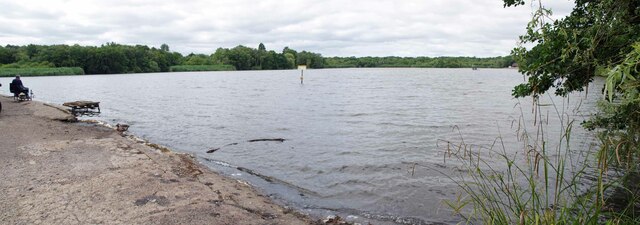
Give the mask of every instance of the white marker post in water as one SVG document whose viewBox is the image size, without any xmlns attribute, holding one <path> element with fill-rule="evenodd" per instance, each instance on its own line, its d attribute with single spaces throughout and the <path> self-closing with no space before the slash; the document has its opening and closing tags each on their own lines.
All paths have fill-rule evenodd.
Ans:
<svg viewBox="0 0 640 225">
<path fill-rule="evenodd" d="M 303 83 L 303 74 L 305 69 L 306 71 L 307 67 L 306 65 L 298 65 L 298 70 L 302 71 L 301 72 L 301 74 L 300 79 L 302 85 Z"/>
</svg>

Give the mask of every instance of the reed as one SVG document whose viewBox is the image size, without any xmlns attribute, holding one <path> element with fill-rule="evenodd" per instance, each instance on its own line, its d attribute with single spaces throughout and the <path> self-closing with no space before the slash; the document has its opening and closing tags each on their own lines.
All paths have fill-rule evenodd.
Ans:
<svg viewBox="0 0 640 225">
<path fill-rule="evenodd" d="M 185 65 L 171 66 L 170 69 L 171 72 L 186 72 L 205 71 L 231 71 L 235 70 L 235 67 L 231 65 L 217 64 L 219 65 Z"/>
<path fill-rule="evenodd" d="M 0 68 L 0 77 L 9 77 L 18 75 L 25 76 L 51 76 L 72 75 L 83 75 L 84 71 L 81 67 L 61 67 L 45 68 L 35 67 L 33 68 Z"/>
<path fill-rule="evenodd" d="M 530 131 L 521 109 L 521 116 L 512 124 L 523 147 L 514 154 L 506 149 L 502 136 L 497 137 L 491 146 L 485 148 L 466 143 L 462 137 L 459 143 L 439 140 L 445 143 L 445 160 L 456 160 L 468 172 L 452 178 L 462 191 L 456 200 L 444 201 L 444 204 L 463 217 L 467 223 L 494 224 L 640 224 L 640 220 L 633 213 L 638 195 L 624 183 L 629 182 L 624 173 L 613 173 L 608 167 L 606 153 L 589 149 L 583 159 L 577 159 L 571 147 L 571 135 L 575 120 L 570 117 L 563 107 L 559 109 L 555 104 L 543 105 L 534 100 L 534 123 Z M 558 137 L 557 145 L 550 144 L 542 122 L 548 121 L 542 113 L 542 106 L 553 106 L 563 128 Z M 616 192 L 623 192 L 629 201 L 618 207 L 612 207 L 610 196 Z M 504 167 L 495 166 L 503 163 Z"/>
</svg>

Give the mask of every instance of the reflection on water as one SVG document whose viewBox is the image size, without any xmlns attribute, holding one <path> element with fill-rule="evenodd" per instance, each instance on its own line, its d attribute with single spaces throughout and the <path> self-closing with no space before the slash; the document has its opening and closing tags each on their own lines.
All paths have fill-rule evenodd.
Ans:
<svg viewBox="0 0 640 225">
<path fill-rule="evenodd" d="M 97 118 L 110 123 L 129 123 L 131 133 L 180 151 L 193 153 L 212 168 L 228 175 L 247 180 L 277 198 L 313 213 L 337 212 L 386 221 L 414 223 L 439 222 L 452 223 L 458 220 L 439 202 L 455 197 L 455 185 L 435 168 L 446 174 L 455 173 L 455 166 L 443 164 L 443 149 L 436 146 L 438 139 L 456 141 L 461 138 L 453 126 L 458 126 L 467 143 L 489 146 L 497 136 L 503 135 L 508 152 L 521 150 L 511 123 L 522 115 L 530 119 L 530 99 L 517 100 L 510 96 L 512 87 L 524 79 L 514 70 L 428 69 L 330 69 L 305 71 L 305 85 L 298 83 L 299 71 L 210 72 L 59 77 L 26 77 L 23 81 L 36 92 L 39 100 L 61 104 L 66 101 L 85 100 L 101 101 L 102 114 Z M 587 97 L 584 93 L 573 96 L 566 109 L 581 103 L 581 111 L 566 111 L 580 122 L 594 108 L 598 87 L 592 87 Z M 545 106 L 543 112 L 550 115 L 546 125 L 550 136 L 560 131 L 554 107 Z M 577 126 L 572 135 L 577 144 L 586 143 L 590 136 Z M 247 142 L 248 139 L 285 138 L 284 142 Z M 436 169 L 412 169 L 413 162 Z M 221 148 L 210 155 L 204 152 L 213 148 Z M 542 102 L 550 102 L 550 97 L 544 95 Z M 1 78 L 0 83 L 10 82 L 9 78 Z M 563 104 L 560 99 L 554 98 L 555 104 Z"/>
</svg>

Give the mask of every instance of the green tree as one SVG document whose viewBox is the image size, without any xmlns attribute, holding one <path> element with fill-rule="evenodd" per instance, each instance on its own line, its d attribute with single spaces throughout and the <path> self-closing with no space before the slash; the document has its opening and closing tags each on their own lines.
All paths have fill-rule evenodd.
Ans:
<svg viewBox="0 0 640 225">
<path fill-rule="evenodd" d="M 274 67 L 271 65 L 264 65 L 265 61 L 269 55 L 267 54 L 265 45 L 262 43 L 260 43 L 258 47 L 257 51 L 253 51 L 253 54 L 256 61 L 256 66 L 258 66 L 254 69 L 268 69 Z M 272 62 L 267 62 L 270 63 L 274 63 Z"/>
<path fill-rule="evenodd" d="M 165 52 L 169 52 L 170 50 L 168 45 L 163 43 L 160 47 L 160 50 Z"/>
<path fill-rule="evenodd" d="M 238 70 L 247 70 L 252 69 L 255 65 L 256 60 L 255 59 L 253 55 L 253 51 L 251 48 L 240 45 L 239 46 L 232 48 L 228 53 L 228 57 L 231 65 L 232 65 Z"/>
<path fill-rule="evenodd" d="M 193 53 L 186 56 L 183 64 L 186 65 L 211 65 L 214 63 L 213 62 L 209 56 L 202 54 L 193 54 Z"/>
<path fill-rule="evenodd" d="M 324 68 L 324 58 L 320 55 L 321 54 L 304 51 L 298 53 L 296 57 L 297 63 L 299 65 L 306 65 L 310 68 Z"/>
<path fill-rule="evenodd" d="M 297 66 L 297 51 L 293 50 L 287 46 L 283 48 L 282 53 L 286 58 L 288 62 L 289 66 L 288 68 L 296 68 Z"/>
<path fill-rule="evenodd" d="M 298 55 L 297 54 L 297 51 L 296 51 L 292 49 L 287 46 L 285 48 L 284 46 L 282 53 L 285 54 L 289 53 L 293 55 L 294 56 Z"/>
<path fill-rule="evenodd" d="M 230 50 L 225 48 L 218 48 L 211 56 L 212 59 L 215 64 L 231 64 L 229 58 L 229 54 Z"/>
<path fill-rule="evenodd" d="M 284 56 L 286 60 L 286 66 L 285 68 L 291 69 L 296 67 L 296 62 L 295 55 L 291 53 L 287 52 L 289 53 L 284 53 Z"/>
<path fill-rule="evenodd" d="M 0 64 L 7 64 L 12 63 L 16 61 L 15 56 L 15 51 L 8 47 L 4 47 L 0 46 Z"/>
<path fill-rule="evenodd" d="M 40 49 L 40 47 L 36 45 L 32 44 L 30 44 L 25 47 L 25 52 L 28 60 L 29 59 L 34 58 Z"/>
</svg>

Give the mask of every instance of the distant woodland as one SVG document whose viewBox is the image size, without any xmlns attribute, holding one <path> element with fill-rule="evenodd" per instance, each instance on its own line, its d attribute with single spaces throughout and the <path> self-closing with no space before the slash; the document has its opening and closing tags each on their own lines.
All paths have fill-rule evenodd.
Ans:
<svg viewBox="0 0 640 225">
<path fill-rule="evenodd" d="M 293 69 L 302 64 L 310 68 L 347 68 L 370 67 L 414 67 L 437 68 L 463 68 L 467 67 L 496 68 L 508 67 L 514 62 L 510 56 L 485 58 L 467 57 L 397 57 L 393 56 L 383 57 L 324 57 L 318 53 L 303 51 L 299 51 L 286 47 L 279 52 L 267 50 L 261 42 L 257 48 L 253 48 L 240 45 L 233 48 L 219 48 L 211 54 L 193 54 L 183 55 L 177 52 L 172 52 L 167 44 L 163 44 L 158 48 L 141 45 L 125 45 L 114 43 L 108 43 L 100 46 L 58 45 L 36 45 L 16 46 L 12 45 L 0 46 L 0 76 L 11 76 L 15 74 L 30 75 L 108 74 L 162 72 L 197 71 L 235 70 L 268 70 Z"/>
</svg>

